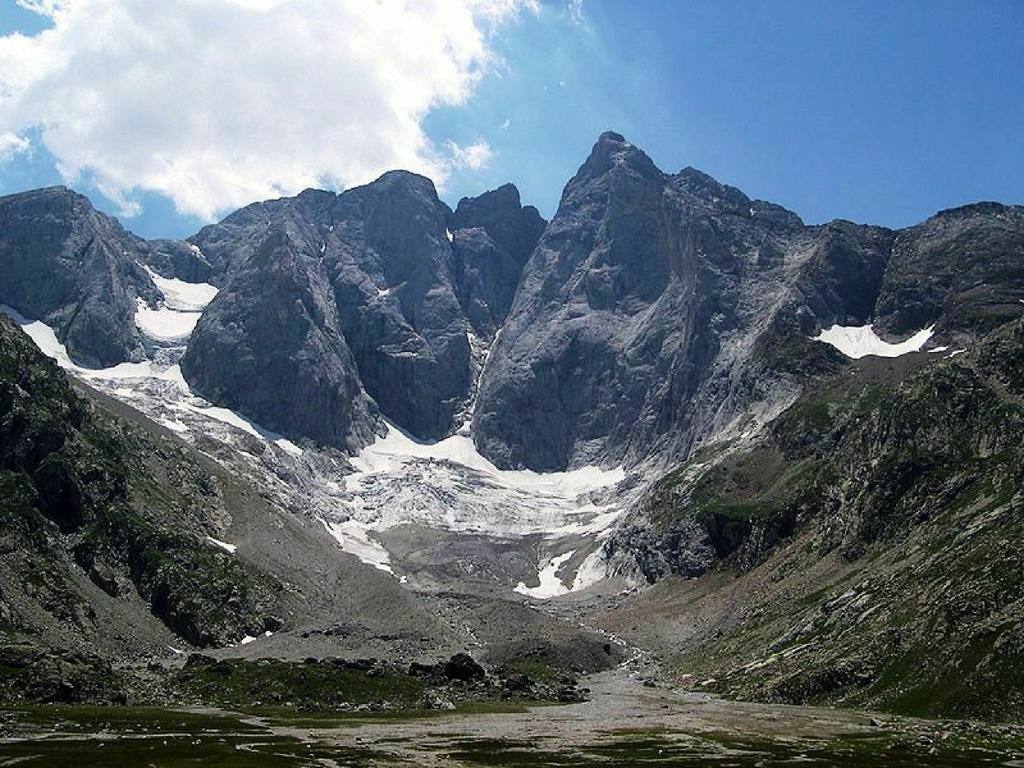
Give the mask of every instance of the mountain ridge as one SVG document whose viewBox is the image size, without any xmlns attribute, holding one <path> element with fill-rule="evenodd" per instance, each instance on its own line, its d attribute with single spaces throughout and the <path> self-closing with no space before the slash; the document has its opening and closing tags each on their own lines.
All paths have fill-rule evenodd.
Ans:
<svg viewBox="0 0 1024 768">
<path fill-rule="evenodd" d="M 399 659 L 430 659 L 468 649 L 493 664 L 564 664 L 581 637 L 601 665 L 618 659 L 580 620 L 662 654 L 670 681 L 700 673 L 708 691 L 795 703 L 836 703 L 931 715 L 999 717 L 994 700 L 1019 718 L 1020 572 L 1012 543 L 1020 533 L 1019 453 L 1024 267 L 1024 208 L 988 203 L 961 205 L 900 231 L 837 220 L 818 226 L 692 169 L 666 174 L 621 134 L 601 135 L 546 224 L 510 184 L 448 208 L 427 178 L 399 171 L 342 194 L 314 190 L 246 207 L 183 242 L 137 240 L 66 190 L 0 198 L 0 263 L 0 299 L 31 320 L 43 320 L 79 362 L 93 360 L 107 371 L 76 372 L 164 425 L 98 394 L 77 397 L 7 320 L 0 327 L 0 349 L 17 348 L 22 362 L 0 370 L 0 418 L 13 514 L 31 522 L 0 556 L 15 586 L 0 593 L 0 629 L 56 644 L 47 620 L 87 648 L 134 647 L 153 655 L 172 642 L 245 657 L 372 652 Z M 190 334 L 160 339 L 137 327 L 134 312 L 170 305 L 171 277 L 209 282 L 211 299 Z M 21 561 L 42 564 L 44 599 L 18 576 Z M 33 370 L 55 388 L 53 397 L 30 392 Z M 131 310 L 126 319 L 103 309 L 109 296 Z M 114 622 L 109 643 L 90 609 Z M 444 456 L 430 453 L 439 438 L 450 438 Z M 134 428 L 103 414 L 120 411 Z M 78 280 L 96 270 L 109 281 Z"/>
</svg>

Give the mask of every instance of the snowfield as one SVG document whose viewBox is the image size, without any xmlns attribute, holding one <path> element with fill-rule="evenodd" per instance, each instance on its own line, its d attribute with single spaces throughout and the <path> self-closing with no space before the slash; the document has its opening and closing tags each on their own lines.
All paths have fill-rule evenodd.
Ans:
<svg viewBox="0 0 1024 768">
<path fill-rule="evenodd" d="M 903 342 L 892 344 L 879 338 L 871 325 L 857 327 L 834 325 L 811 339 L 833 346 L 849 358 L 856 359 L 871 355 L 891 358 L 914 352 L 920 351 L 932 336 L 934 325 L 919 331 Z"/>
<path fill-rule="evenodd" d="M 347 553 L 406 582 L 378 534 L 410 525 L 491 541 L 520 543 L 530 562 L 536 562 L 537 586 L 507 583 L 508 588 L 532 599 L 545 599 L 589 586 L 607 576 L 601 546 L 627 507 L 617 496 L 614 489 L 627 476 L 622 468 L 584 467 L 557 473 L 500 470 L 477 451 L 467 425 L 447 439 L 432 443 L 418 441 L 391 423 L 385 434 L 348 461 L 353 472 L 345 474 L 345 462 L 315 448 L 304 449 L 236 412 L 210 404 L 191 390 L 177 365 L 149 360 L 96 370 L 75 365 L 51 328 L 39 321 L 30 321 L 9 308 L 0 308 L 16 320 L 41 349 L 68 372 L 146 413 L 149 417 L 189 441 L 205 436 L 239 448 L 236 458 L 291 502 L 305 507 Z M 213 286 L 185 288 L 161 278 L 158 283 L 167 298 L 163 309 L 150 311 L 199 316 L 196 311 L 171 307 L 194 307 L 210 299 L 216 290 Z M 242 443 L 246 435 L 266 445 L 262 455 Z M 210 537 L 207 543 L 234 554 L 234 545 Z M 176 340 L 178 345 L 186 342 L 191 328 Z M 164 319 L 159 332 L 169 330 Z"/>
<path fill-rule="evenodd" d="M 142 300 L 138 298 L 135 319 L 137 327 L 152 338 L 159 340 L 172 340 L 187 339 L 194 329 L 203 310 L 215 296 L 218 290 L 215 286 L 204 283 L 189 283 L 176 279 L 164 278 L 143 265 L 153 282 L 164 295 L 164 299 L 161 305 L 155 309 L 150 307 Z"/>
<path fill-rule="evenodd" d="M 624 509 L 610 502 L 609 493 L 626 476 L 622 468 L 604 469 L 589 467 L 558 473 L 500 470 L 478 452 L 467 430 L 432 444 L 416 440 L 391 423 L 387 425 L 387 433 L 350 460 L 357 472 L 345 477 L 336 494 L 337 507 L 323 522 L 344 550 L 379 569 L 392 572 L 388 551 L 373 537 L 374 533 L 412 524 L 445 531 L 509 539 L 533 535 L 544 537 L 554 550 L 559 542 L 583 537 L 596 544 L 606 538 Z M 567 586 L 555 576 L 567 557 L 542 560 L 538 565 L 540 586 L 531 588 L 522 583 L 519 592 L 539 599 L 590 585 L 605 575 L 590 569 L 590 578 L 582 581 L 570 572 Z"/>
</svg>

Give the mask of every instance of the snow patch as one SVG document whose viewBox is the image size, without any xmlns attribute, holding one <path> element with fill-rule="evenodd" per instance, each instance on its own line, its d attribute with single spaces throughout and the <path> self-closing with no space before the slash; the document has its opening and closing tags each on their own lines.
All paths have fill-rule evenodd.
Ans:
<svg viewBox="0 0 1024 768">
<path fill-rule="evenodd" d="M 379 474 L 395 470 L 410 458 L 426 459 L 436 462 L 452 462 L 488 475 L 508 486 L 535 491 L 563 498 L 574 498 L 584 493 L 616 484 L 626 477 L 622 467 L 607 470 L 590 466 L 564 472 L 540 473 L 530 470 L 500 470 L 477 451 L 469 434 L 456 434 L 441 441 L 433 443 L 417 440 L 393 424 L 387 422 L 387 434 L 362 450 L 351 462 L 359 473 L 351 478 L 357 484 L 363 475 Z"/>
<path fill-rule="evenodd" d="M 451 243 L 452 241 L 453 243 L 453 234 L 450 229 L 446 228 L 445 232 L 447 240 Z"/>
<path fill-rule="evenodd" d="M 193 331 L 200 317 L 201 312 L 184 312 L 163 307 L 156 309 L 150 309 L 142 299 L 138 299 L 135 317 L 135 323 L 138 328 L 151 337 L 160 340 L 174 340 L 187 338 Z"/>
<path fill-rule="evenodd" d="M 908 353 L 920 351 L 933 334 L 934 325 L 919 331 L 903 342 L 891 344 L 878 337 L 871 325 L 857 327 L 834 325 L 811 339 L 834 347 L 848 357 L 856 359 L 871 355 L 890 358 L 897 357 Z"/>
<path fill-rule="evenodd" d="M 196 402 L 183 402 L 179 406 L 195 413 L 200 413 L 218 421 L 228 424 L 257 438 L 274 443 L 284 451 L 294 456 L 302 455 L 303 450 L 289 440 L 277 433 L 266 429 L 244 416 L 228 409 L 211 405 L 200 398 L 196 398 Z M 172 367 L 178 370 L 180 376 L 180 369 L 177 365 Z"/>
<path fill-rule="evenodd" d="M 212 300 L 218 292 L 217 287 L 207 283 L 190 283 L 174 278 L 164 278 L 145 265 L 142 265 L 155 285 L 164 295 L 164 306 L 168 309 L 183 312 L 201 312 Z"/>
<path fill-rule="evenodd" d="M 527 470 L 500 470 L 477 451 L 467 428 L 437 443 L 420 442 L 392 424 L 387 424 L 387 433 L 350 460 L 357 472 L 344 478 L 324 523 L 346 550 L 379 569 L 388 562 L 386 550 L 367 534 L 410 524 L 459 533 L 505 538 L 539 535 L 546 540 L 545 549 L 565 550 L 565 540 L 589 544 L 605 539 L 625 509 L 613 499 L 612 488 L 626 477 L 623 468 L 586 467 L 566 472 L 540 473 Z M 565 560 L 550 565 L 556 558 L 542 562 L 543 587 L 533 587 L 532 597 L 554 590 L 552 579 Z M 585 586 L 597 571 L 596 565 L 592 574 L 579 583 Z"/>
<path fill-rule="evenodd" d="M 53 329 L 40 321 L 29 321 L 7 305 L 0 305 L 0 310 L 14 319 L 46 355 L 54 359 L 61 367 L 80 378 L 94 383 L 126 399 L 135 394 L 135 389 L 110 386 L 113 382 L 146 380 L 163 384 L 161 391 L 167 409 L 181 413 L 196 414 L 230 425 L 264 441 L 274 443 L 282 450 L 294 456 L 302 456 L 302 449 L 276 432 L 266 429 L 240 414 L 225 408 L 215 407 L 193 393 L 181 373 L 179 365 L 163 366 L 155 362 L 123 363 L 104 369 L 90 369 L 79 366 L 70 359 L 65 346 L 58 341 Z M 188 427 L 175 419 L 159 419 L 160 423 L 177 432 L 187 431 Z"/>
<path fill-rule="evenodd" d="M 135 316 L 135 325 L 149 336 L 158 340 L 175 340 L 187 338 L 193 331 L 203 310 L 217 294 L 218 290 L 215 286 L 205 283 L 190 283 L 174 278 L 164 278 L 145 265 L 141 265 L 145 270 L 155 285 L 165 296 L 159 307 L 151 308 L 141 299 L 137 299 L 137 310 Z"/>
<path fill-rule="evenodd" d="M 255 636 L 245 635 L 240 641 L 237 645 L 241 645 L 244 646 L 250 644 L 263 637 L 270 637 L 274 634 L 268 630 L 261 635 Z"/>
<path fill-rule="evenodd" d="M 237 550 L 237 545 L 224 542 L 208 535 L 206 539 L 209 543 L 225 551 L 230 554 L 235 554 Z"/>
<path fill-rule="evenodd" d="M 372 528 L 355 520 L 350 519 L 339 522 L 322 521 L 326 529 L 336 540 L 344 551 L 357 557 L 364 563 L 393 575 L 394 572 L 390 564 L 390 555 L 382 545 L 368 536 Z"/>
<path fill-rule="evenodd" d="M 548 599 L 571 591 L 557 575 L 562 566 L 574 555 L 576 551 L 571 551 L 559 556 L 551 558 L 541 564 L 538 573 L 539 583 L 538 587 L 527 587 L 525 582 L 521 582 L 514 588 L 515 592 L 537 599 Z"/>
</svg>

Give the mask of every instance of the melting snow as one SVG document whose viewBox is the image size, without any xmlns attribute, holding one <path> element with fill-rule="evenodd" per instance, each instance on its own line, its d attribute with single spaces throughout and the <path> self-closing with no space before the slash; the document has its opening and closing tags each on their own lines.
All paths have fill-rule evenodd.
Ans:
<svg viewBox="0 0 1024 768">
<path fill-rule="evenodd" d="M 384 572 L 393 573 L 388 551 L 373 534 L 407 524 L 454 532 L 500 538 L 541 537 L 541 547 L 551 553 L 585 549 L 591 553 L 577 569 L 566 568 L 567 555 L 541 559 L 540 585 L 523 594 L 541 598 L 588 586 L 604 577 L 602 553 L 591 549 L 607 536 L 625 509 L 612 490 L 625 476 L 623 469 L 580 468 L 560 473 L 499 470 L 476 450 L 467 425 L 455 435 L 433 444 L 416 440 L 391 424 L 385 434 L 350 460 L 356 472 L 335 483 L 323 483 L 319 490 L 326 504 L 315 512 L 342 549 Z M 51 329 L 41 322 L 30 322 L 7 309 L 43 351 L 75 375 L 144 408 L 162 424 L 179 433 L 194 430 L 213 432 L 219 422 L 275 445 L 295 457 L 303 452 L 298 446 L 233 411 L 211 405 L 191 392 L 178 367 L 154 362 L 126 363 L 98 371 L 75 366 Z M 224 542 L 210 541 L 217 546 L 230 547 Z"/>
<path fill-rule="evenodd" d="M 453 234 L 450 230 L 446 228 L 445 234 L 449 242 L 453 242 Z"/>
<path fill-rule="evenodd" d="M 391 572 L 387 550 L 369 534 L 408 524 L 456 532 L 513 538 L 538 534 L 553 544 L 573 536 L 599 541 L 607 536 L 623 508 L 601 497 L 625 477 L 623 469 L 582 468 L 566 472 L 551 473 L 500 470 L 477 451 L 467 430 L 435 443 L 420 442 L 389 423 L 387 433 L 350 460 L 357 471 L 344 479 L 344 488 L 338 491 L 333 519 L 329 515 L 324 524 L 345 550 L 379 569 Z M 542 565 L 542 585 L 531 596 L 550 593 L 554 579 L 569 591 L 554 575 L 567 558 L 553 558 Z M 596 559 L 590 574 L 576 589 L 598 580 Z"/>
<path fill-rule="evenodd" d="M 210 536 L 205 537 L 209 543 L 224 550 L 230 554 L 235 554 L 237 549 L 237 545 L 227 543 L 214 538 Z"/>
<path fill-rule="evenodd" d="M 538 571 L 539 585 L 535 587 L 527 587 L 525 583 L 521 582 L 514 588 L 515 592 L 537 599 L 545 599 L 564 594 L 570 591 L 557 574 L 565 562 L 575 554 L 575 550 L 550 559 L 542 563 Z"/>
<path fill-rule="evenodd" d="M 161 340 L 181 339 L 189 336 L 195 328 L 202 311 L 214 297 L 218 290 L 215 286 L 204 283 L 189 283 L 176 279 L 162 277 L 144 265 L 142 265 L 154 283 L 164 295 L 164 300 L 159 308 L 152 309 L 142 299 L 138 299 L 138 305 L 134 321 L 138 327 L 153 338 Z"/>
<path fill-rule="evenodd" d="M 358 557 L 363 563 L 371 565 L 380 570 L 393 574 L 389 553 L 381 544 L 369 537 L 370 527 L 350 519 L 340 522 L 322 521 L 328 531 L 338 542 L 343 550 Z"/>
<path fill-rule="evenodd" d="M 43 353 L 56 360 L 60 366 L 81 378 L 102 385 L 122 397 L 128 398 L 137 393 L 131 388 L 114 388 L 108 385 L 112 382 L 126 380 L 151 380 L 162 384 L 161 393 L 166 400 L 164 404 L 169 409 L 183 413 L 197 414 L 232 426 L 262 440 L 273 443 L 286 452 L 295 456 L 302 455 L 302 449 L 279 434 L 263 428 L 249 419 L 231 410 L 210 405 L 193 393 L 182 375 L 178 365 L 164 366 L 154 362 L 124 363 L 105 369 L 92 369 L 80 367 L 71 360 L 64 345 L 58 341 L 53 330 L 41 321 L 29 321 L 7 305 L 0 305 L 0 310 L 12 317 L 32 339 Z M 175 419 L 159 419 L 162 424 L 177 432 L 184 432 L 189 428 Z"/>
<path fill-rule="evenodd" d="M 205 283 L 190 283 L 174 278 L 165 278 L 143 265 L 148 274 L 156 286 L 164 295 L 165 299 L 164 304 L 168 309 L 186 312 L 200 312 L 211 302 L 218 292 L 218 287 Z"/>
<path fill-rule="evenodd" d="M 135 323 L 137 327 L 153 338 L 160 340 L 167 340 L 182 339 L 189 336 L 195 328 L 201 314 L 200 312 L 185 312 L 169 309 L 165 307 L 154 309 L 149 308 L 142 299 L 138 299 L 135 317 Z"/>
<path fill-rule="evenodd" d="M 903 342 L 892 344 L 884 341 L 875 334 L 872 325 L 849 327 L 834 325 L 811 339 L 831 345 L 848 357 L 856 359 L 871 355 L 883 357 L 897 357 L 907 353 L 920 351 L 924 345 L 932 337 L 934 325 L 919 331 Z"/>
<path fill-rule="evenodd" d="M 250 644 L 258 639 L 262 637 L 270 637 L 274 634 L 268 630 L 263 633 L 263 635 L 255 636 L 246 635 L 242 638 L 238 644 L 243 646 Z"/>
</svg>

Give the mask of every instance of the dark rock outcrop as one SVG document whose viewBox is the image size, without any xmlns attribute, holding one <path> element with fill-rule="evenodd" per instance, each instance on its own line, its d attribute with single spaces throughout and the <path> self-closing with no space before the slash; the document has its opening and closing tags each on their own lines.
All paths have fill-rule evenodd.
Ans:
<svg viewBox="0 0 1024 768">
<path fill-rule="evenodd" d="M 74 391 L 65 374 L 7 317 L 0 315 L 0 492 L 5 500 L 0 506 L 0 578 L 5 614 L 0 632 L 66 647 L 91 643 L 111 647 L 157 622 L 195 646 L 217 646 L 263 631 L 270 617 L 271 580 L 205 541 L 215 515 L 222 515 L 208 470 L 178 451 L 125 423 L 111 419 Z M 121 600 L 116 627 L 103 627 L 99 612 L 109 609 L 108 597 Z"/>
<path fill-rule="evenodd" d="M 521 205 L 518 190 L 510 183 L 474 198 L 462 198 L 454 214 L 453 248 L 459 301 L 467 318 L 475 332 L 489 339 L 501 327 L 509 311 L 524 266 L 544 230 L 546 223 L 534 207 Z"/>
<path fill-rule="evenodd" d="M 232 274 L 199 322 L 180 366 L 191 385 L 212 401 L 250 416 L 268 429 L 355 451 L 373 440 L 377 409 L 362 389 L 351 353 L 341 334 L 333 292 L 313 259 L 306 258 L 285 231 L 271 232 L 262 243 Z"/>
<path fill-rule="evenodd" d="M 895 335 L 904 335 L 935 323 L 939 333 L 975 337 L 1024 314 L 1024 305 L 1019 301 L 1024 295 L 1024 207 L 985 203 L 978 203 L 940 212 L 919 225 L 900 231 L 896 237 L 875 312 L 880 329 Z"/>
<path fill-rule="evenodd" d="M 146 243 L 125 232 L 115 220 L 96 211 L 85 197 L 60 186 L 0 198 L 0 303 L 7 304 L 29 319 L 41 320 L 54 328 L 58 339 L 65 344 L 72 359 L 88 367 L 103 367 L 144 357 L 143 341 L 134 321 L 138 296 L 153 304 L 161 296 L 138 261 L 147 251 Z"/>
<path fill-rule="evenodd" d="M 504 318 L 528 252 L 543 224 L 535 210 L 521 207 L 516 189 L 509 186 L 461 204 L 454 215 L 439 199 L 430 180 L 407 172 L 390 172 L 373 183 L 338 195 L 309 190 L 294 198 L 253 205 L 200 232 L 193 240 L 206 260 L 224 273 L 222 291 L 205 312 L 181 364 L 188 381 L 213 402 L 239 409 L 268 428 L 352 450 L 368 442 L 378 427 L 376 409 L 421 439 L 436 439 L 450 433 L 469 396 L 475 374 L 468 334 L 471 325 L 490 335 Z"/>
</svg>

